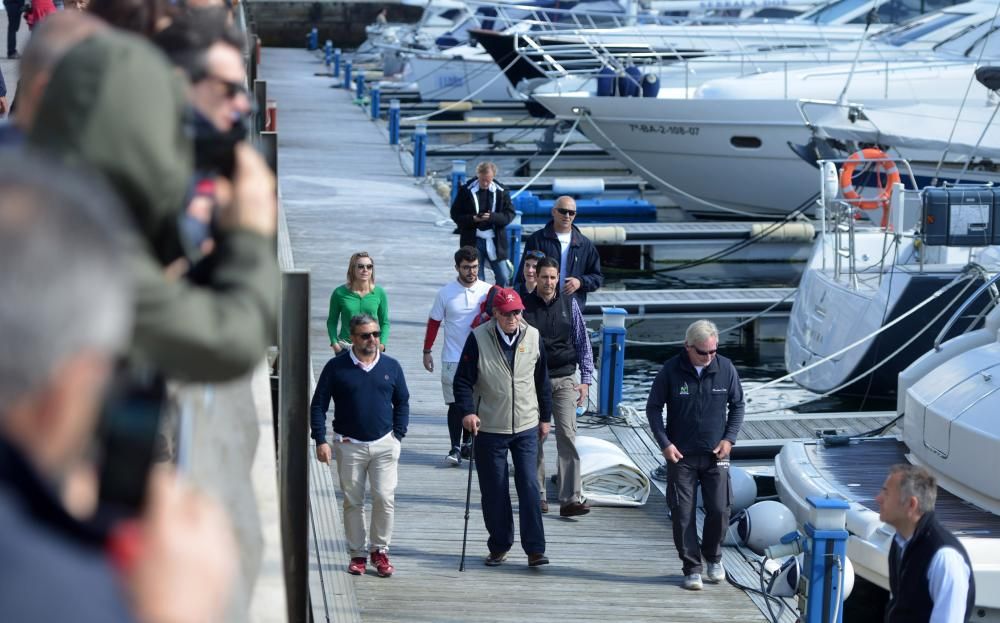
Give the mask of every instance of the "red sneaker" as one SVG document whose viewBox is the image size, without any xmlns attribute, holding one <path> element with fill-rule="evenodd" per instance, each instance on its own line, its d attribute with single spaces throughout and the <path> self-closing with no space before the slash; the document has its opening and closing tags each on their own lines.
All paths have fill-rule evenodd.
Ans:
<svg viewBox="0 0 1000 623">
<path fill-rule="evenodd" d="M 348 573 L 355 575 L 363 575 L 366 571 L 366 559 L 363 557 L 356 557 L 351 559 L 348 568 Z"/>
<path fill-rule="evenodd" d="M 378 551 L 374 552 L 371 552 L 370 557 L 371 562 L 375 567 L 379 577 L 390 577 L 394 571 L 394 567 L 390 562 L 387 553 L 384 551 Z"/>
</svg>

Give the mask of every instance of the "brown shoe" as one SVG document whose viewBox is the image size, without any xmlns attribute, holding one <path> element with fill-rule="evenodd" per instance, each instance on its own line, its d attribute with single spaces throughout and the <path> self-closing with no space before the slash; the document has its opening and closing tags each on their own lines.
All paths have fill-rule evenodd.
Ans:
<svg viewBox="0 0 1000 623">
<path fill-rule="evenodd" d="M 591 508 L 586 502 L 574 502 L 560 506 L 560 517 L 571 517 L 584 515 L 590 512 Z"/>
<path fill-rule="evenodd" d="M 549 505 L 547 501 L 548 500 L 542 499 L 540 502 L 541 512 L 544 514 L 549 512 Z"/>
<path fill-rule="evenodd" d="M 528 567 L 534 567 L 549 564 L 549 560 L 544 553 L 537 553 L 533 554 L 528 554 Z"/>
</svg>

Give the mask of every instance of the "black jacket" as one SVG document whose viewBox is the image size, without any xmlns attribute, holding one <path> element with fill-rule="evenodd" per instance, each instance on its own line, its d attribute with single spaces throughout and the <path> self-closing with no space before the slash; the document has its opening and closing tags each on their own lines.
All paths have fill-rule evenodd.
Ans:
<svg viewBox="0 0 1000 623">
<path fill-rule="evenodd" d="M 450 211 L 451 218 L 456 224 L 460 239 L 460 246 L 476 246 L 476 231 L 492 229 L 494 233 L 498 260 L 508 259 L 508 243 L 506 228 L 515 217 L 509 191 L 494 179 L 497 191 L 474 194 L 471 189 L 478 186 L 478 178 L 472 178 L 460 187 Z M 492 213 L 491 220 L 475 224 L 473 217 L 487 212 Z M 485 205 L 479 198 L 484 198 L 488 201 Z M 480 262 L 485 262 L 487 258 L 480 258 Z"/>
<path fill-rule="evenodd" d="M 525 294 L 522 298 L 525 308 L 523 317 L 526 322 L 537 329 L 542 339 L 550 377 L 560 377 L 572 375 L 576 370 L 578 359 L 573 333 L 573 320 L 572 299 L 557 293 L 555 298 L 548 304 L 534 292 Z"/>
<path fill-rule="evenodd" d="M 596 248 L 590 240 L 583 235 L 577 227 L 573 225 L 565 275 L 580 278 L 581 286 L 575 294 L 581 312 L 585 312 L 585 308 L 587 293 L 595 291 L 603 285 L 603 275 L 601 271 L 600 258 Z M 552 219 L 543 228 L 532 233 L 526 240 L 524 248 L 525 252 L 532 250 L 542 251 L 546 256 L 559 260 L 561 256 L 561 246 L 555 232 Z M 515 276 L 515 286 L 524 286 L 523 270 L 524 254 Z"/>
<path fill-rule="evenodd" d="M 972 566 L 966 551 L 956 537 L 937 522 L 934 512 L 925 514 L 920 520 L 900 559 L 898 543 L 893 539 L 889 555 L 890 599 L 886 606 L 885 623 L 916 623 L 928 621 L 933 608 L 933 601 L 930 594 L 927 574 L 928 568 L 933 558 L 941 547 L 952 547 L 961 554 L 970 570 L 969 587 L 963 621 L 969 621 L 975 602 L 975 582 L 971 572 Z"/>
<path fill-rule="evenodd" d="M 699 378 L 686 352 L 683 351 L 666 362 L 654 379 L 646 404 L 646 413 L 651 430 L 662 450 L 674 443 L 682 454 L 709 454 L 724 439 L 735 444 L 744 417 L 744 400 L 742 387 L 735 367 L 729 359 L 718 355 L 704 368 Z M 664 404 L 667 409 L 667 422 L 664 430 L 663 415 Z"/>
</svg>

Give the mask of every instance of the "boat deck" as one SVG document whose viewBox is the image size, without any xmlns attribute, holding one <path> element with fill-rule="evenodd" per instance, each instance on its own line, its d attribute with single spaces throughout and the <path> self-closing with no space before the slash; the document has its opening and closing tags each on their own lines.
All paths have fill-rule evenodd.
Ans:
<svg viewBox="0 0 1000 623">
<path fill-rule="evenodd" d="M 344 279 L 345 266 L 352 251 L 367 250 L 374 258 L 378 283 L 388 291 L 392 322 L 387 352 L 402 363 L 411 393 L 411 425 L 402 452 L 392 553 L 397 572 L 392 579 L 348 576 L 333 470 L 311 461 L 311 600 L 316 621 L 535 621 L 559 619 L 577 621 L 761 621 L 761 612 L 743 592 L 730 585 L 709 586 L 698 594 L 681 590 L 680 564 L 673 547 L 662 495 L 656 490 L 642 508 L 598 508 L 579 520 L 562 520 L 553 512 L 544 520 L 552 565 L 531 570 L 516 544 L 509 563 L 496 569 L 482 566 L 486 540 L 474 478 L 466 571 L 459 574 L 467 470 L 444 467 L 447 436 L 438 376 L 422 370 L 420 353 L 427 314 L 436 290 L 455 276 L 451 256 L 457 244 L 446 216 L 428 197 L 429 189 L 404 173 L 397 154 L 388 144 L 382 127 L 369 121 L 344 90 L 329 89 L 330 77 L 314 76 L 320 61 L 299 49 L 265 49 L 261 73 L 280 108 L 279 139 L 284 217 L 295 267 L 312 271 L 312 358 L 316 374 L 330 355 L 325 327 L 328 293 Z M 550 440 L 546 457 L 553 470 L 555 446 Z M 583 432 L 610 438 L 610 428 Z"/>
<path fill-rule="evenodd" d="M 887 475 L 889 466 L 899 463 L 907 463 L 905 443 L 894 438 L 882 438 L 855 442 L 847 446 L 830 447 L 818 442 L 806 444 L 806 455 L 817 470 L 844 496 L 876 512 L 879 510 L 875 499 Z M 976 507 L 943 489 L 939 489 L 934 513 L 941 522 L 950 531 L 985 537 L 1000 537 L 1000 517 Z M 862 444 L 864 451 L 859 451 Z"/>
</svg>

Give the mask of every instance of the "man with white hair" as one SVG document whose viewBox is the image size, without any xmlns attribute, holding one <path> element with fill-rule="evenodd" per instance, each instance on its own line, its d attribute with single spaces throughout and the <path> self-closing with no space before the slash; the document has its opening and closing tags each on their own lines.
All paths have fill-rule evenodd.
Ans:
<svg viewBox="0 0 1000 623">
<path fill-rule="evenodd" d="M 70 515 L 59 496 L 68 476 L 86 463 L 115 356 L 127 349 L 132 325 L 133 296 L 122 242 L 126 232 L 115 198 L 92 181 L 53 163 L 24 154 L 0 159 L 0 293 L 0 469 L 0 600 L 4 621 L 154 622 L 220 621 L 235 568 L 236 548 L 222 508 L 180 489 L 176 481 L 162 471 L 149 480 L 145 506 L 133 532 L 138 540 L 131 548 L 117 528 L 110 532 L 94 522 L 85 523 Z"/>
<path fill-rule="evenodd" d="M 731 360 L 718 354 L 718 330 L 710 320 L 697 320 L 686 330 L 684 350 L 666 362 L 655 378 L 646 403 L 646 414 L 652 432 L 667 462 L 667 503 L 671 512 L 674 542 L 680 556 L 684 575 L 683 587 L 690 590 L 702 590 L 702 561 L 707 561 L 706 581 L 717 583 L 726 578 L 721 559 L 721 546 L 728 524 L 730 511 L 729 480 L 729 453 L 738 435 L 744 414 L 744 397 L 739 377 Z M 706 512 L 702 540 L 699 548 L 696 526 L 696 493 L 700 483 Z M 664 405 L 667 411 L 665 427 L 663 415 Z"/>
</svg>

